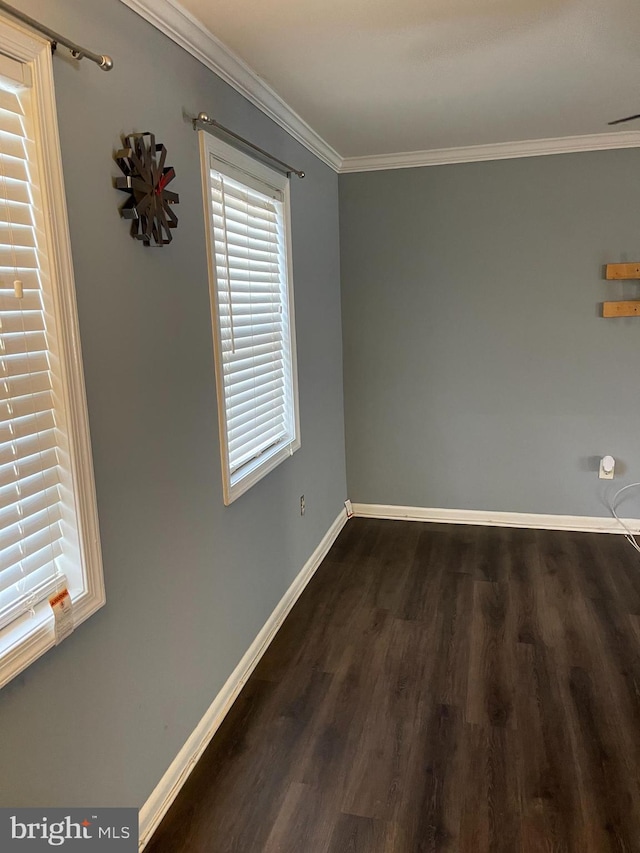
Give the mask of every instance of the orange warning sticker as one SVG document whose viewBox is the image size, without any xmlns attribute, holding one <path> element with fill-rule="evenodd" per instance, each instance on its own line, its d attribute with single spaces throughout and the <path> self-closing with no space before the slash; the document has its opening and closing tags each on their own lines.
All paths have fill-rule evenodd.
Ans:
<svg viewBox="0 0 640 853">
<path fill-rule="evenodd" d="M 51 598 L 49 600 L 50 606 L 54 607 L 62 601 L 65 597 L 69 596 L 68 590 L 66 588 L 60 592 L 56 594 Z"/>
<path fill-rule="evenodd" d="M 74 629 L 73 606 L 67 587 L 50 597 L 49 602 L 53 612 L 54 618 L 54 623 L 55 639 L 56 645 L 72 633 Z"/>
</svg>

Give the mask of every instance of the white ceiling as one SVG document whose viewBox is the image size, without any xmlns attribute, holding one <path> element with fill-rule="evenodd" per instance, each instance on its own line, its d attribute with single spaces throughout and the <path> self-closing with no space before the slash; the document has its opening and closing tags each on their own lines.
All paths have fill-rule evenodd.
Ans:
<svg viewBox="0 0 640 853">
<path fill-rule="evenodd" d="M 613 132 L 606 121 L 640 111 L 640 2 L 636 0 L 268 0 L 180 0 L 180 5 L 244 61 L 343 158 Z M 640 122 L 620 127 L 621 131 L 640 130 Z"/>
</svg>

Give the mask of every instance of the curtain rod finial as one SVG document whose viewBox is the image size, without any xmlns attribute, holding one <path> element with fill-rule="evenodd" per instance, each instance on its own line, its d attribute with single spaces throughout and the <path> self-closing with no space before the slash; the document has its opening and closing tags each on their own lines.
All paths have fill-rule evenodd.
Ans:
<svg viewBox="0 0 640 853">
<path fill-rule="evenodd" d="M 112 70 L 114 64 L 112 58 L 106 54 L 101 57 L 100 68 L 103 70 L 108 71 Z"/>
<path fill-rule="evenodd" d="M 206 112 L 200 112 L 197 117 L 196 120 L 197 121 L 205 123 L 211 123 L 212 120 Z"/>
</svg>

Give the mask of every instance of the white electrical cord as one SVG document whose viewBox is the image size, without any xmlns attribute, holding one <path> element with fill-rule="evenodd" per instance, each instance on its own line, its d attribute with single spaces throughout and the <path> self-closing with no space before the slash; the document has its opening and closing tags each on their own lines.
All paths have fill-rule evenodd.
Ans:
<svg viewBox="0 0 640 853">
<path fill-rule="evenodd" d="M 640 545 L 637 541 L 633 533 L 617 514 L 616 509 L 618 497 L 628 490 L 636 487 L 640 487 L 640 483 L 636 482 L 628 485 L 618 490 L 609 504 L 609 509 L 614 517 L 626 531 L 625 535 L 625 539 L 631 544 L 634 549 L 640 553 Z"/>
</svg>

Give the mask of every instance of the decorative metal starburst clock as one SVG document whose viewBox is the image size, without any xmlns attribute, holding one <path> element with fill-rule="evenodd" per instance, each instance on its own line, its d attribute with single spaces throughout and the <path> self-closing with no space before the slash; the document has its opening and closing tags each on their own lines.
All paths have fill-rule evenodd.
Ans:
<svg viewBox="0 0 640 853">
<path fill-rule="evenodd" d="M 127 193 L 129 197 L 120 210 L 122 218 L 131 220 L 131 236 L 140 241 L 147 247 L 152 245 L 161 246 L 170 243 L 172 239 L 171 230 L 177 227 L 178 219 L 171 207 L 179 202 L 179 195 L 166 188 L 175 176 L 175 168 L 165 166 L 167 152 L 164 145 L 156 143 L 154 134 L 148 132 L 131 134 L 123 138 L 125 147 L 115 153 L 115 159 L 124 176 L 115 179 L 115 187 Z"/>
</svg>

